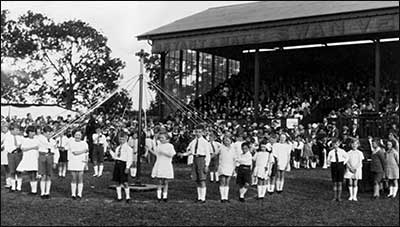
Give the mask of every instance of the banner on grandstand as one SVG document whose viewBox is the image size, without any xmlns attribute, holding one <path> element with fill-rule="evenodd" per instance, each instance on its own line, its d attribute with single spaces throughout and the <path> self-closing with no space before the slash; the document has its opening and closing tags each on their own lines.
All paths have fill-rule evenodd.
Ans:
<svg viewBox="0 0 400 227">
<path fill-rule="evenodd" d="M 287 118 L 286 121 L 286 127 L 290 129 L 293 129 L 296 125 L 297 127 L 299 123 L 299 119 L 297 118 Z"/>
</svg>

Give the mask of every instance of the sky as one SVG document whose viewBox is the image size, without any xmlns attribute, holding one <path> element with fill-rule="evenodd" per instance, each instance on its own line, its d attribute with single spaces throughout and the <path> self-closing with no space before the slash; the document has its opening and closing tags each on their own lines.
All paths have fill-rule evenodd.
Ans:
<svg viewBox="0 0 400 227">
<path fill-rule="evenodd" d="M 112 56 L 117 57 L 125 62 L 126 66 L 122 73 L 124 76 L 124 81 L 139 74 L 140 69 L 140 65 L 135 53 L 143 49 L 150 53 L 151 47 L 146 40 L 138 41 L 136 36 L 183 18 L 205 10 L 209 8 L 230 5 L 247 3 L 252 1 L 146 1 L 1 1 L 1 8 L 9 10 L 9 15 L 10 19 L 14 19 L 30 10 L 37 13 L 41 13 L 51 18 L 57 22 L 76 19 L 82 20 L 104 34 L 108 39 L 108 44 L 112 51 Z M 138 109 L 138 85 L 130 91 L 134 103 L 133 108 Z M 152 99 L 149 94 L 144 101 L 144 108 L 147 108 Z"/>
</svg>

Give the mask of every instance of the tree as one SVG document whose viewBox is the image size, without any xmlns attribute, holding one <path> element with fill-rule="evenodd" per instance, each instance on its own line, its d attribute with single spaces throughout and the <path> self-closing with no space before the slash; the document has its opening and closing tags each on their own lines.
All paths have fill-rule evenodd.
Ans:
<svg viewBox="0 0 400 227">
<path fill-rule="evenodd" d="M 118 58 L 114 58 L 110 56 L 111 50 L 107 45 L 107 38 L 102 34 L 83 21 L 77 20 L 71 20 L 59 23 L 56 23 L 51 19 L 41 14 L 29 11 L 25 14 L 18 18 L 18 21 L 7 21 L 6 12 L 2 12 L 2 61 L 3 59 L 3 54 L 7 57 L 27 61 L 31 64 L 42 69 L 45 73 L 37 80 L 50 75 L 53 79 L 52 84 L 43 84 L 43 86 L 31 91 L 31 95 L 37 95 L 45 92 L 55 99 L 57 103 L 64 104 L 70 110 L 74 104 L 89 107 L 98 100 L 96 99 L 117 88 L 117 81 L 121 76 L 120 72 L 125 66 L 123 62 Z M 3 53 L 3 40 L 7 50 Z"/>
</svg>

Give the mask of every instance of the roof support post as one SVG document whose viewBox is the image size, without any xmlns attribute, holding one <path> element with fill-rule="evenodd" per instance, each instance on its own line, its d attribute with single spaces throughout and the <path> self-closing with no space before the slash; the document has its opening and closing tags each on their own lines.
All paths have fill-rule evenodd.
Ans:
<svg viewBox="0 0 400 227">
<path fill-rule="evenodd" d="M 182 89 L 183 75 L 183 50 L 180 50 L 179 53 L 179 92 L 178 90 L 179 97 L 181 100 L 185 97 L 183 97 L 184 94 Z"/>
<path fill-rule="evenodd" d="M 215 56 L 213 53 L 212 57 L 212 61 L 211 59 L 212 63 L 210 64 L 212 64 L 211 71 L 211 78 L 212 76 L 211 85 L 212 89 L 216 88 L 215 87 Z"/>
<path fill-rule="evenodd" d="M 196 83 L 195 87 L 196 87 L 195 95 L 195 99 L 197 99 L 199 96 L 199 78 L 200 74 L 199 65 L 199 60 L 200 56 L 199 51 L 196 51 Z"/>
<path fill-rule="evenodd" d="M 160 66 L 161 64 L 160 71 L 160 85 L 162 90 L 165 90 L 165 72 L 166 56 L 166 52 L 161 52 L 160 55 Z M 159 113 L 160 119 L 161 121 L 164 117 L 164 104 L 161 98 L 161 94 L 159 94 L 160 98 Z"/>
<path fill-rule="evenodd" d="M 260 65 L 259 63 L 260 59 L 259 53 L 259 49 L 257 48 L 255 52 L 254 59 L 254 115 L 255 113 L 254 117 L 257 122 L 258 118 L 258 114 L 259 116 L 258 110 L 259 96 L 259 92 L 260 74 Z"/>
<path fill-rule="evenodd" d="M 379 111 L 380 91 L 380 52 L 380 44 L 379 39 L 377 40 L 375 40 L 375 109 L 378 113 Z"/>
<path fill-rule="evenodd" d="M 230 79 L 229 78 L 229 66 L 230 68 L 229 62 L 229 58 L 226 58 L 226 80 Z"/>
</svg>

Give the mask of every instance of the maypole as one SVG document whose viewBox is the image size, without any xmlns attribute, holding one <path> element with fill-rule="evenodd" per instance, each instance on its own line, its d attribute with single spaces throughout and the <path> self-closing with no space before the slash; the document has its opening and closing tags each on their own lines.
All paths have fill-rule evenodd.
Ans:
<svg viewBox="0 0 400 227">
<path fill-rule="evenodd" d="M 143 70 L 144 64 L 143 66 L 143 61 L 145 54 L 144 50 L 142 48 L 141 51 L 135 54 L 140 57 L 140 65 L 139 86 L 139 98 L 138 119 L 138 131 L 137 160 L 137 164 L 136 183 L 135 181 L 136 186 L 138 186 L 142 185 L 141 182 L 141 156 L 144 152 L 141 150 L 143 149 L 142 144 L 143 139 L 142 126 L 142 109 L 143 89 Z"/>
</svg>

